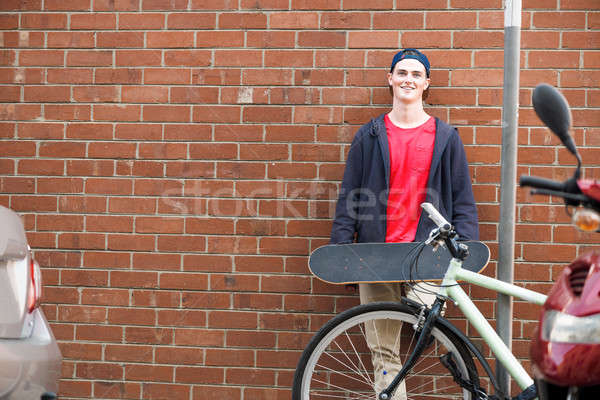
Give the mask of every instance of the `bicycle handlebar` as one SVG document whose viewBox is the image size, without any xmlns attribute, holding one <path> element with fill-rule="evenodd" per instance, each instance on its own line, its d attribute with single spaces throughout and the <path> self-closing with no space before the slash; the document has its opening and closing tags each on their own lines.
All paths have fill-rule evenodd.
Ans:
<svg viewBox="0 0 600 400">
<path fill-rule="evenodd" d="M 430 219 L 432 219 L 437 226 L 441 229 L 449 230 L 451 228 L 451 224 L 446 220 L 432 204 L 427 202 L 421 203 L 421 206 L 428 214 Z"/>
<path fill-rule="evenodd" d="M 559 182 L 551 180 L 544 178 L 533 176 L 527 176 L 523 175 L 525 176 L 521 176 L 519 182 L 520 186 L 527 186 L 540 189 L 546 189 L 554 191 L 561 192 L 565 190 L 565 182 Z"/>
</svg>

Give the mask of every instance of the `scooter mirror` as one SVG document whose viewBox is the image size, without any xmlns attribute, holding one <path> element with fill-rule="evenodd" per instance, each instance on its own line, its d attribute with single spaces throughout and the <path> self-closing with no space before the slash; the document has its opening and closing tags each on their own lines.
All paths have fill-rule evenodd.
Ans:
<svg viewBox="0 0 600 400">
<path fill-rule="evenodd" d="M 533 92 L 532 99 L 535 112 L 548 128 L 552 130 L 561 140 L 567 149 L 579 159 L 579 156 L 573 140 L 569 132 L 571 127 L 571 114 L 568 103 L 564 97 L 557 89 L 550 85 L 543 83 L 537 86 Z"/>
</svg>

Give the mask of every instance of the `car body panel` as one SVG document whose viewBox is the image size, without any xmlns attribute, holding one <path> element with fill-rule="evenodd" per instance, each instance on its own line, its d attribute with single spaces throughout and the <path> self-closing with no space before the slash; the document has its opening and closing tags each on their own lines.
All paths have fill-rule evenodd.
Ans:
<svg viewBox="0 0 600 400">
<path fill-rule="evenodd" d="M 43 312 L 36 304 L 34 277 L 39 274 L 39 267 L 32 259 L 22 221 L 18 215 L 7 208 L 0 206 L 0 385 L 0 399 L 40 399 L 42 395 L 56 393 L 61 372 L 62 355 Z"/>
</svg>

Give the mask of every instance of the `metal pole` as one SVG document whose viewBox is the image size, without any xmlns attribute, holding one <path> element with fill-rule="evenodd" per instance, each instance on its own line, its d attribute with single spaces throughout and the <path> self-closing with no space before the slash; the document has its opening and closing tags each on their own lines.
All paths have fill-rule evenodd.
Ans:
<svg viewBox="0 0 600 400">
<path fill-rule="evenodd" d="M 505 0 L 504 33 L 504 73 L 503 96 L 502 127 L 501 176 L 500 201 L 498 275 L 498 279 L 509 283 L 513 282 L 514 260 L 516 185 L 517 140 L 519 92 L 520 52 L 521 0 Z M 497 332 L 507 346 L 511 349 L 512 335 L 512 321 L 513 305 L 511 296 L 499 294 L 498 299 L 497 322 Z M 500 387 L 506 394 L 510 394 L 510 378 L 507 372 L 497 360 L 496 376 Z"/>
</svg>

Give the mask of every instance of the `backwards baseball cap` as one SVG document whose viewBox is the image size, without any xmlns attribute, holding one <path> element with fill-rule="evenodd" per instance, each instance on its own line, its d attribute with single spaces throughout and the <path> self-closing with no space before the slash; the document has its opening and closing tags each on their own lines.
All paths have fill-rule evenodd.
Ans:
<svg viewBox="0 0 600 400">
<path fill-rule="evenodd" d="M 424 65 L 426 72 L 428 78 L 430 74 L 430 64 L 426 56 L 417 49 L 407 48 L 395 54 L 391 65 L 390 72 L 393 72 L 395 65 L 400 61 L 404 59 L 414 59 L 418 61 Z"/>
</svg>

